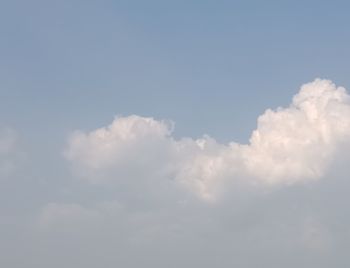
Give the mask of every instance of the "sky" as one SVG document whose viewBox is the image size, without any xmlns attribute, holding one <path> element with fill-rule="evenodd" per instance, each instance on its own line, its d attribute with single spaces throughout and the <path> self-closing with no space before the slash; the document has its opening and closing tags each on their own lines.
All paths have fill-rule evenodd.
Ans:
<svg viewBox="0 0 350 268">
<path fill-rule="evenodd" d="M 113 267 L 182 267 L 186 268 L 227 267 L 347 267 L 350 263 L 347 249 L 350 245 L 349 183 L 350 109 L 350 79 L 348 75 L 350 54 L 349 5 L 346 1 L 188 1 L 45 0 L 0 0 L 0 266 L 12 268 L 70 267 L 74 268 Z"/>
</svg>

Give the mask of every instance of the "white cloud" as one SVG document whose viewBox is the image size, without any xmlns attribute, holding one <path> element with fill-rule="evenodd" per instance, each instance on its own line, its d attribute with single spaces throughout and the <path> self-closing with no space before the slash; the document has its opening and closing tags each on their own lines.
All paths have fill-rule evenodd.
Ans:
<svg viewBox="0 0 350 268">
<path fill-rule="evenodd" d="M 126 166 L 131 169 L 134 167 L 149 169 L 153 170 L 159 168 L 163 168 L 160 165 L 163 154 L 167 155 L 173 141 L 170 135 L 171 131 L 171 127 L 163 121 L 157 121 L 151 118 L 138 117 L 140 116 L 133 116 L 117 118 L 109 127 L 102 128 L 87 134 L 78 131 L 72 135 L 66 155 L 70 160 L 81 167 L 81 172 L 90 175 L 94 170 L 95 172 L 111 168 L 117 168 L 124 169 Z M 86 176 L 92 180 L 100 180 L 101 178 Z"/>
<path fill-rule="evenodd" d="M 252 174 L 261 179 L 270 183 L 292 183 L 298 181 L 307 179 L 320 178 L 325 172 L 334 154 L 342 143 L 349 141 L 350 129 L 350 108 L 349 97 L 344 88 L 338 88 L 328 80 L 315 80 L 314 82 L 304 85 L 298 94 L 293 98 L 293 102 L 290 107 L 284 109 L 279 107 L 276 111 L 268 110 L 258 119 L 258 126 L 251 136 L 250 145 L 243 149 L 247 166 Z"/>
<path fill-rule="evenodd" d="M 142 185 L 151 181 L 172 178 L 179 185 L 185 186 L 203 199 L 214 200 L 233 184 L 285 185 L 317 179 L 325 175 L 334 157 L 350 139 L 350 107 L 349 96 L 344 88 L 335 86 L 331 81 L 316 79 L 314 82 L 304 85 L 288 108 L 269 109 L 258 118 L 257 129 L 252 133 L 249 144 L 240 144 L 232 142 L 227 145 L 216 142 L 213 138 L 206 136 L 199 139 L 184 138 L 177 140 L 171 136 L 173 124 L 135 115 L 116 118 L 109 126 L 87 133 L 76 131 L 70 139 L 65 154 L 82 177 L 94 183 L 102 183 L 106 181 L 130 181 Z"/>
</svg>

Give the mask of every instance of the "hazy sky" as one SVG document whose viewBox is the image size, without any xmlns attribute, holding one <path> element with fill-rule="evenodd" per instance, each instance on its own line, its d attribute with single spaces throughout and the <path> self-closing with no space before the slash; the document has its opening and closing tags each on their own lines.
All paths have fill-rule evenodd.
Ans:
<svg viewBox="0 0 350 268">
<path fill-rule="evenodd" d="M 99 1 L 0 0 L 0 266 L 11 268 L 70 268 L 115 267 L 132 268 L 287 267 L 349 267 L 350 227 L 349 197 L 350 97 L 345 88 L 350 89 L 350 31 L 349 2 L 341 1 Z"/>
</svg>

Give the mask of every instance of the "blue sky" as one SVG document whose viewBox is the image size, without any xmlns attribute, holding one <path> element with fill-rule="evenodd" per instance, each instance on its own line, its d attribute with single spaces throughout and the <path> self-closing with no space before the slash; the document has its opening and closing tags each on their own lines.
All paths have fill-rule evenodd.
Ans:
<svg viewBox="0 0 350 268">
<path fill-rule="evenodd" d="M 177 122 L 176 132 L 180 135 L 199 136 L 206 132 L 224 141 L 234 138 L 245 142 L 256 123 L 256 117 L 267 108 L 286 104 L 299 86 L 318 77 L 331 79 L 342 85 L 349 83 L 346 73 L 349 43 L 347 5 L 341 2 L 313 1 L 300 2 L 290 1 L 279 2 L 235 1 L 72 1 L 2 1 L 1 16 L 1 62 L 2 122 L 19 127 L 41 121 L 54 120 L 58 128 L 49 127 L 55 132 L 63 128 L 91 128 L 109 122 L 115 114 L 129 115 L 133 113 L 171 119 Z M 8 115 L 8 109 L 15 110 Z M 35 129 L 42 128 L 40 123 Z"/>
<path fill-rule="evenodd" d="M 349 88 L 350 29 L 349 3 L 345 1 L 89 1 L 0 0 L 0 235 L 7 236 L 0 244 L 0 264 L 9 267 L 46 267 L 101 267 L 100 253 L 104 256 L 103 267 L 193 267 L 257 267 L 259 263 L 271 267 L 287 267 L 283 263 L 287 262 L 293 267 L 327 267 L 337 261 L 342 268 L 349 264 L 345 250 L 349 244 L 347 225 L 350 221 L 350 215 L 342 215 L 347 201 L 347 162 L 349 106 L 347 95 L 329 81 L 317 80 L 298 93 L 301 86 L 317 78 L 330 79 L 338 86 Z M 315 112 L 320 113 L 319 125 L 311 121 Z M 255 128 L 262 139 L 252 137 L 253 143 L 248 143 Z M 262 182 L 262 187 L 252 187 L 249 181 Z M 284 107 L 272 115 L 264 110 Z M 169 120 L 175 123 L 174 131 L 170 134 Z M 288 108 L 295 93 L 299 99 Z M 261 114 L 263 122 L 257 127 L 257 119 Z M 307 146 L 299 145 L 304 141 L 310 142 Z"/>
</svg>

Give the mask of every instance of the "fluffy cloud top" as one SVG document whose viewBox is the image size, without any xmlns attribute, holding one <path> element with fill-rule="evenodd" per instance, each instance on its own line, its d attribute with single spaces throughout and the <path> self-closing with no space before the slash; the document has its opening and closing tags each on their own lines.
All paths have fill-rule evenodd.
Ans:
<svg viewBox="0 0 350 268">
<path fill-rule="evenodd" d="M 172 178 L 178 185 L 182 185 L 203 199 L 214 200 L 230 185 L 240 183 L 270 185 L 286 185 L 320 178 L 326 174 L 327 168 L 344 144 L 350 141 L 350 105 L 349 96 L 344 88 L 335 86 L 331 81 L 317 79 L 313 82 L 302 86 L 299 93 L 295 95 L 291 104 L 286 108 L 269 109 L 258 118 L 257 129 L 252 133 L 249 144 L 240 144 L 233 142 L 227 144 L 220 144 L 210 137 L 204 135 L 201 139 L 183 138 L 177 140 L 171 136 L 173 123 L 138 116 L 118 117 L 109 126 L 86 133 L 77 130 L 71 137 L 65 154 L 82 177 L 96 183 L 114 180 L 134 180 L 138 182 Z"/>
</svg>

